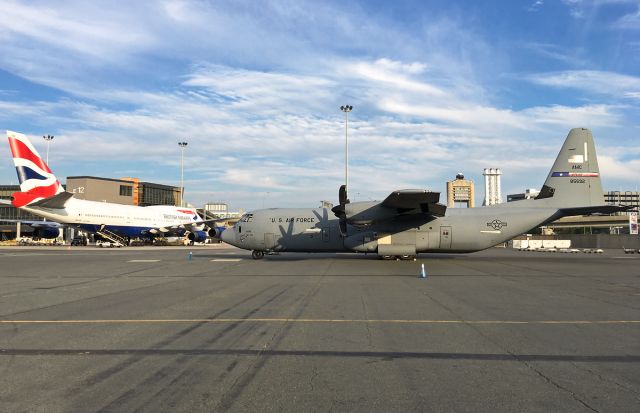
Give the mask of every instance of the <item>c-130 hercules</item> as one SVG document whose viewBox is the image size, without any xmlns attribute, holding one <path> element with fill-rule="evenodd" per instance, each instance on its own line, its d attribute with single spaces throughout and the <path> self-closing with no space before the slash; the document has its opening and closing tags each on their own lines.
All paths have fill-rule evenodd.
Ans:
<svg viewBox="0 0 640 413">
<path fill-rule="evenodd" d="M 354 252 L 375 253 L 382 258 L 414 259 L 420 252 L 455 253 L 475 252 L 500 244 L 532 229 L 566 216 L 616 212 L 628 208 L 605 205 L 593 138 L 589 129 L 573 128 L 569 134 L 537 198 L 504 204 L 474 208 L 448 209 L 438 202 L 440 193 L 423 190 L 395 190 L 384 201 L 349 202 L 344 185 L 339 190 L 339 204 L 330 210 L 336 216 L 330 216 L 328 208 L 306 209 L 279 208 L 258 210 L 244 215 L 234 227 L 221 231 L 216 228 L 216 236 L 225 242 L 243 249 L 252 250 L 253 259 L 263 258 L 265 252 Z"/>
</svg>

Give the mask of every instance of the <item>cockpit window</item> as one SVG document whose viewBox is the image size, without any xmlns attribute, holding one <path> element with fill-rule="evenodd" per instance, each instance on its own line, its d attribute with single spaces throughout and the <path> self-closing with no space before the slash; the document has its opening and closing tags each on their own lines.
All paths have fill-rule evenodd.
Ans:
<svg viewBox="0 0 640 413">
<path fill-rule="evenodd" d="M 253 214 L 246 214 L 241 217 L 240 222 L 252 222 L 253 220 Z"/>
</svg>

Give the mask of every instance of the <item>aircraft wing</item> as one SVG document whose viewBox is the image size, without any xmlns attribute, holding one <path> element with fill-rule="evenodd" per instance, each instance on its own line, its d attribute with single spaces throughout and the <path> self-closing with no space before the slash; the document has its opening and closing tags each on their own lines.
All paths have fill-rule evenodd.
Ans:
<svg viewBox="0 0 640 413">
<path fill-rule="evenodd" d="M 214 224 L 224 222 L 225 222 L 235 219 L 233 218 L 219 218 L 217 219 L 211 219 L 199 221 L 198 224 L 204 224 L 208 226 L 212 226 L 209 224 Z"/>
<path fill-rule="evenodd" d="M 66 225 L 53 221 L 49 221 L 37 220 L 38 221 L 31 220 L 9 219 L 0 219 L 0 222 L 9 223 L 16 223 L 20 222 L 20 223 L 28 225 L 35 228 L 61 228 Z"/>
<path fill-rule="evenodd" d="M 428 221 L 445 215 L 446 206 L 438 203 L 440 193 L 419 189 L 414 190 L 400 190 L 392 192 L 384 201 L 346 203 L 335 206 L 332 210 L 341 221 L 342 233 L 346 232 L 346 224 L 363 226 L 372 224 L 377 221 L 410 220 L 418 219 Z"/>
<path fill-rule="evenodd" d="M 380 205 L 386 208 L 395 209 L 399 214 L 410 213 L 417 213 L 428 214 L 434 216 L 445 216 L 446 206 L 438 203 L 440 195 L 440 193 L 421 189 L 410 189 L 408 190 L 400 190 L 392 192 Z"/>
<path fill-rule="evenodd" d="M 37 206 L 47 208 L 59 209 L 63 209 L 68 200 L 72 198 L 75 194 L 68 192 L 62 192 L 52 197 L 43 199 L 35 202 L 28 206 Z"/>
</svg>

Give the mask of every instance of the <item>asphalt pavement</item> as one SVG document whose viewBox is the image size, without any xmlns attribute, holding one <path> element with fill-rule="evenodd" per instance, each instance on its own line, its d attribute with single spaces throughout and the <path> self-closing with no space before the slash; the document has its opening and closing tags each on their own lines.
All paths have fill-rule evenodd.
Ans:
<svg viewBox="0 0 640 413">
<path fill-rule="evenodd" d="M 625 412 L 640 411 L 640 256 L 610 250 L 601 255 L 522 252 L 497 248 L 469 255 L 421 255 L 417 261 L 381 261 L 372 256 L 341 254 L 284 254 L 253 261 L 248 252 L 224 246 L 207 247 L 147 247 L 115 249 L 14 247 L 0 249 L 0 412 L 104 412 L 345 411 L 440 411 Z M 427 279 L 417 277 L 424 262 Z"/>
</svg>

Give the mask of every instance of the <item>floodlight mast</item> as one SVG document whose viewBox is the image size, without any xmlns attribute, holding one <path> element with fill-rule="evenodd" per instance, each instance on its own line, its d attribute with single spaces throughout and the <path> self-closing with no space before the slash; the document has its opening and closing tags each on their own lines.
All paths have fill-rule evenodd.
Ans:
<svg viewBox="0 0 640 413">
<path fill-rule="evenodd" d="M 44 135 L 43 138 L 47 143 L 46 160 L 47 165 L 49 165 L 49 147 L 50 143 L 54 138 L 54 136 L 52 135 Z"/>
<path fill-rule="evenodd" d="M 185 141 L 180 141 L 182 142 L 178 142 L 178 144 L 181 149 L 181 178 L 180 199 L 180 206 L 184 208 L 184 201 L 183 197 L 184 193 L 184 152 L 185 147 L 189 144 Z"/>
<path fill-rule="evenodd" d="M 348 195 L 348 115 L 352 110 L 354 106 L 348 105 L 344 105 L 339 108 L 345 113 L 345 191 Z"/>
</svg>

